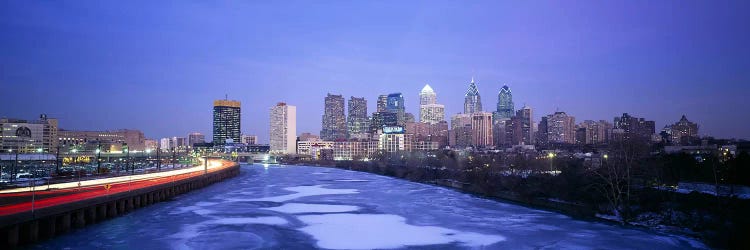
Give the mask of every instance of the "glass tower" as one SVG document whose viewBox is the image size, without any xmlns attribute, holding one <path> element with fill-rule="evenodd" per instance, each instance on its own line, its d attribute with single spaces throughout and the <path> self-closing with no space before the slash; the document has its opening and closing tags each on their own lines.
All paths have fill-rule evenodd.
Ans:
<svg viewBox="0 0 750 250">
<path fill-rule="evenodd" d="M 213 121 L 213 143 L 221 145 L 225 144 L 228 139 L 232 139 L 235 142 L 240 142 L 241 131 L 240 122 L 240 102 L 232 100 L 214 100 Z"/>
<path fill-rule="evenodd" d="M 506 85 L 501 88 L 498 94 L 497 110 L 498 118 L 502 118 L 509 119 L 513 116 L 514 110 L 514 105 L 512 97 L 512 93 L 508 86 Z"/>
<path fill-rule="evenodd" d="M 473 78 L 471 79 L 470 85 L 465 96 L 464 109 L 464 114 L 469 114 L 478 112 L 482 111 L 481 98 L 477 87 Z"/>
</svg>

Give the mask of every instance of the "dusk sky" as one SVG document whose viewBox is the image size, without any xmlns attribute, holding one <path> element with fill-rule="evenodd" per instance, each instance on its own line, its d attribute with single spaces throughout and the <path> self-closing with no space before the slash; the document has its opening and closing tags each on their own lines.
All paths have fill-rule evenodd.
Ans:
<svg viewBox="0 0 750 250">
<path fill-rule="evenodd" d="M 196 130 L 211 137 L 212 101 L 227 96 L 242 102 L 242 133 L 258 135 L 267 144 L 269 108 L 281 101 L 297 106 L 298 132 L 320 133 L 325 93 L 367 98 L 369 114 L 375 110 L 376 95 L 402 91 L 408 112 L 418 114 L 418 92 L 428 82 L 438 94 L 438 102 L 446 105 L 446 118 L 463 110 L 463 98 L 472 75 L 477 81 L 485 110 L 494 111 L 499 89 L 505 84 L 511 88 L 517 110 L 525 104 L 533 108 L 534 120 L 560 109 L 576 117 L 576 123 L 590 119 L 610 121 L 624 112 L 656 121 L 657 131 L 684 115 L 701 126 L 699 134 L 727 138 L 750 138 L 750 14 L 749 1 L 422 1 L 241 1 L 220 3 L 197 1 L 4 1 L 0 2 L 0 117 L 36 119 L 42 112 L 60 119 L 61 128 L 75 130 L 141 129 L 148 138 L 183 136 Z"/>
</svg>

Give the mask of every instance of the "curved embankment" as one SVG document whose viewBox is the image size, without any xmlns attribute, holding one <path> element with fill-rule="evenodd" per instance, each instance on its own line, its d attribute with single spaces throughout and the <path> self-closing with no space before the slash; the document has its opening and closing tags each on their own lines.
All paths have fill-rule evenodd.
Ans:
<svg viewBox="0 0 750 250">
<path fill-rule="evenodd" d="M 75 228 L 81 228 L 134 210 L 158 202 L 163 201 L 177 195 L 215 183 L 239 175 L 239 164 L 229 161 L 212 161 L 209 168 L 195 167 L 189 170 L 185 169 L 155 174 L 152 178 L 138 178 L 128 181 L 118 179 L 102 180 L 98 183 L 87 186 L 56 189 L 41 192 L 59 192 L 60 195 L 54 195 L 48 198 L 37 199 L 33 203 L 29 201 L 0 206 L 0 248 L 10 248 L 21 245 L 32 243 L 66 233 Z M 31 192 L 0 193 L 0 200 L 7 196 L 33 196 Z"/>
</svg>

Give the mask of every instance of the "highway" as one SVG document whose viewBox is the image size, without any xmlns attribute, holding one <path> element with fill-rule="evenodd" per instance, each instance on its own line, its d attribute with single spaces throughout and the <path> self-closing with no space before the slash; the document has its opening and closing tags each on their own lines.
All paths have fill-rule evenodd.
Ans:
<svg viewBox="0 0 750 250">
<path fill-rule="evenodd" d="M 4 190 L 0 191 L 0 216 L 4 216 L 27 211 L 37 209 L 109 195 L 115 194 L 181 180 L 204 174 L 205 166 L 203 165 L 169 171 L 127 176 L 122 176 L 92 180 L 80 181 L 80 188 L 78 181 L 72 182 L 52 184 L 48 186 L 44 185 L 36 186 L 33 191 L 28 187 Z M 213 172 L 227 167 L 232 166 L 232 162 L 217 160 L 209 160 L 208 165 L 208 171 Z M 109 190 L 105 187 L 109 184 Z"/>
</svg>

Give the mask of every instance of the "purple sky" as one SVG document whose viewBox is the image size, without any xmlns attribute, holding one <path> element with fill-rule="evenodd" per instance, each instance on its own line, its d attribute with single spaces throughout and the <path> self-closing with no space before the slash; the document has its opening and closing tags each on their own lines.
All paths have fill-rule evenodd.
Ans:
<svg viewBox="0 0 750 250">
<path fill-rule="evenodd" d="M 426 82 L 435 89 L 449 116 L 462 110 L 463 98 L 472 74 L 476 77 L 485 109 L 494 109 L 500 87 L 505 83 L 511 87 L 517 109 L 526 104 L 534 109 L 535 120 L 558 109 L 575 116 L 577 122 L 587 119 L 609 119 L 624 112 L 657 121 L 657 130 L 678 120 L 683 113 L 701 125 L 700 134 L 728 138 L 750 138 L 750 100 L 750 1 L 570 1 L 548 2 L 472 1 L 284 1 L 213 3 L 198 1 L 2 1 L 0 11 L 0 116 L 32 119 L 43 113 L 60 119 L 61 128 L 99 130 L 126 128 L 142 129 L 148 138 L 183 136 L 192 131 L 204 132 L 210 139 L 212 100 L 228 97 L 242 101 L 242 130 L 268 140 L 268 109 L 281 100 L 298 107 L 298 132 L 319 133 L 324 97 L 328 92 L 350 96 L 365 96 L 372 113 L 378 93 L 404 92 L 407 111 L 418 114 L 418 93 Z"/>
</svg>

